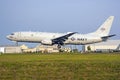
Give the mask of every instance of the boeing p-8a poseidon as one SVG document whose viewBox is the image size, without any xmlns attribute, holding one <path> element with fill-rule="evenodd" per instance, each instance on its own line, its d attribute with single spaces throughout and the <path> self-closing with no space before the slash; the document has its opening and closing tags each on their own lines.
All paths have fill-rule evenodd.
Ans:
<svg viewBox="0 0 120 80">
<path fill-rule="evenodd" d="M 112 24 L 114 17 L 115 16 L 110 16 L 96 31 L 91 33 L 85 34 L 79 34 L 75 32 L 61 33 L 57 33 L 41 32 L 15 32 L 7 36 L 8 39 L 13 41 L 20 42 L 29 42 L 40 43 L 44 45 L 52 45 L 57 44 L 59 48 L 61 45 L 70 44 L 75 44 L 80 45 L 80 44 L 82 45 L 96 43 L 100 42 L 105 41 L 110 37 L 114 36 L 116 35 L 109 35 L 109 34 Z"/>
</svg>

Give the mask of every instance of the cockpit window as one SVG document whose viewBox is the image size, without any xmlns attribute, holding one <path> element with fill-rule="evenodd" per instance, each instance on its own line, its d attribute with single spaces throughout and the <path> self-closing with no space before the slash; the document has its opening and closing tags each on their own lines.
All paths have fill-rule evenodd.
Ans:
<svg viewBox="0 0 120 80">
<path fill-rule="evenodd" d="M 11 35 L 14 35 L 14 33 L 11 33 Z"/>
</svg>

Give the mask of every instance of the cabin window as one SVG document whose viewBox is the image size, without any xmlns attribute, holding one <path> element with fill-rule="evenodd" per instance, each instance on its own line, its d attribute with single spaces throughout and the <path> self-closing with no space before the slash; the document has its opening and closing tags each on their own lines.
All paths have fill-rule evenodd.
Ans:
<svg viewBox="0 0 120 80">
<path fill-rule="evenodd" d="M 11 33 L 11 35 L 14 35 L 14 33 Z"/>
</svg>

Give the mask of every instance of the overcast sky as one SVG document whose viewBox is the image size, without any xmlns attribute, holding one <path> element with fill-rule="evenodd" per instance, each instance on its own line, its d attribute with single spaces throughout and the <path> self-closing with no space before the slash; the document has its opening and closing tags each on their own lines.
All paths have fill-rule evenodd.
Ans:
<svg viewBox="0 0 120 80">
<path fill-rule="evenodd" d="M 13 32 L 20 31 L 38 31 L 45 32 L 43 31 L 50 32 L 71 32 L 88 33 L 94 31 L 110 16 L 115 16 L 115 18 L 110 34 L 116 34 L 118 35 L 111 39 L 120 39 L 120 0 L 0 0 L 0 45 L 9 44 L 12 42 L 6 39 L 6 35 L 7 35 Z"/>
</svg>

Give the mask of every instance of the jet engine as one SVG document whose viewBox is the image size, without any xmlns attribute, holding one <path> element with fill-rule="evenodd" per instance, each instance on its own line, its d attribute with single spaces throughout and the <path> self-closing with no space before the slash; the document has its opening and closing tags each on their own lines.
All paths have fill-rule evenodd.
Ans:
<svg viewBox="0 0 120 80">
<path fill-rule="evenodd" d="M 41 44 L 46 45 L 52 45 L 52 40 L 43 40 L 42 39 Z"/>
</svg>

